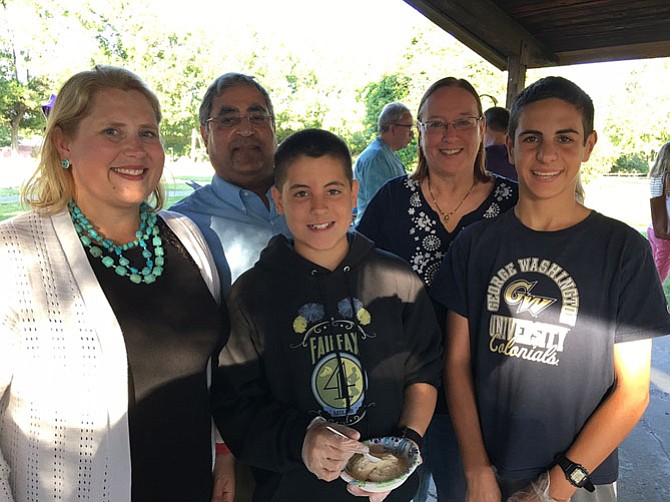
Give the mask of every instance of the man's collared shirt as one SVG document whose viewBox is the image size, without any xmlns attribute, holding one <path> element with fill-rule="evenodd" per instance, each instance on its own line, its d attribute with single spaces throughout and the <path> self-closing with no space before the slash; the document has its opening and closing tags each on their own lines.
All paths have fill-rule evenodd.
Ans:
<svg viewBox="0 0 670 502">
<path fill-rule="evenodd" d="M 284 216 L 277 213 L 269 189 L 267 193 L 270 208 L 266 207 L 262 199 L 255 192 L 235 186 L 214 174 L 211 184 L 199 188 L 186 198 L 173 205 L 170 209 L 185 215 L 194 221 L 202 233 L 212 253 L 220 278 L 223 293 L 225 294 L 232 283 L 244 272 L 252 267 L 258 259 L 261 251 L 267 244 L 271 237 L 281 233 L 291 238 Z"/>
<path fill-rule="evenodd" d="M 356 221 L 359 221 L 368 204 L 381 186 L 391 179 L 406 174 L 405 166 L 397 155 L 381 138 L 377 137 L 361 154 L 356 161 L 354 168 L 354 177 L 359 183 L 359 189 L 357 201 L 357 216 Z"/>
</svg>

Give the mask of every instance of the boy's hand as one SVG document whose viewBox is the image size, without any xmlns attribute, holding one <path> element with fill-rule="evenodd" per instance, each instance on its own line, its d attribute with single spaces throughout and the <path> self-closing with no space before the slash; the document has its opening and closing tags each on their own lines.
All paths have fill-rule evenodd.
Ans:
<svg viewBox="0 0 670 502">
<path fill-rule="evenodd" d="M 359 432 L 345 426 L 329 423 L 325 421 L 318 421 L 311 424 L 306 433 L 302 449 L 302 458 L 306 468 L 319 479 L 329 482 L 337 479 L 351 457 L 355 453 L 364 453 L 368 448 L 357 440 L 360 436 Z M 327 425 L 335 428 L 350 439 L 343 438 L 326 429 Z"/>
<path fill-rule="evenodd" d="M 467 476 L 467 483 L 468 487 L 466 495 L 466 502 L 501 502 L 502 498 L 501 492 L 492 468 L 487 466 L 482 468 L 479 472 Z"/>
</svg>

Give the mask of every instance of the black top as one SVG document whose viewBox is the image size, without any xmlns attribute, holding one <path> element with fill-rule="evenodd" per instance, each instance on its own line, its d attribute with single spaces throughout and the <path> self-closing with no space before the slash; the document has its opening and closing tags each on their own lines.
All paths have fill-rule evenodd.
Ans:
<svg viewBox="0 0 670 502">
<path fill-rule="evenodd" d="M 112 268 L 106 268 L 101 261 L 86 254 L 122 329 L 129 362 L 129 411 L 128 416 L 132 473 L 132 501 L 210 501 L 212 485 L 211 417 L 206 367 L 211 357 L 215 360 L 228 335 L 228 318 L 226 309 L 217 305 L 193 260 L 168 226 L 159 218 L 158 223 L 165 253 L 164 273 L 152 284 L 134 284 L 126 277 L 119 277 Z M 139 248 L 124 252 L 134 266 L 145 263 Z"/>
<path fill-rule="evenodd" d="M 491 172 L 503 177 L 516 181 L 518 180 L 518 175 L 515 166 L 508 161 L 508 153 L 506 145 L 490 145 L 485 148 L 486 154 L 486 169 Z"/>
<path fill-rule="evenodd" d="M 454 230 L 450 232 L 441 224 L 440 217 L 432 208 L 421 192 L 420 182 L 408 176 L 396 178 L 386 183 L 377 193 L 368 206 L 356 229 L 373 241 L 377 247 L 398 255 L 410 264 L 429 289 L 433 278 L 454 238 L 463 228 L 472 223 L 484 219 L 494 219 L 515 205 L 518 198 L 518 183 L 493 175 L 495 185 L 491 192 L 478 208 L 463 216 Z"/>
</svg>

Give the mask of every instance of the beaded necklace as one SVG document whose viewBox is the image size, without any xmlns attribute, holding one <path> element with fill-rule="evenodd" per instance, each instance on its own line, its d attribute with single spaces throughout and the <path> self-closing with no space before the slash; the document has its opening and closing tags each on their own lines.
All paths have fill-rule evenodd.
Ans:
<svg viewBox="0 0 670 502">
<path fill-rule="evenodd" d="M 143 202 L 140 207 L 140 226 L 136 234 L 136 240 L 121 245 L 117 245 L 95 229 L 74 201 L 70 200 L 67 205 L 76 231 L 82 244 L 94 258 L 100 258 L 105 267 L 114 269 L 119 276 L 126 277 L 135 284 L 145 283 L 150 284 L 162 275 L 164 263 L 164 251 L 159 233 L 159 228 L 156 224 L 157 218 L 156 214 L 147 203 Z M 124 256 L 123 252 L 139 246 L 142 250 L 142 255 L 145 260 L 145 266 L 140 269 L 131 265 L 129 259 Z M 153 247 L 153 253 L 148 245 L 149 241 Z"/>
</svg>

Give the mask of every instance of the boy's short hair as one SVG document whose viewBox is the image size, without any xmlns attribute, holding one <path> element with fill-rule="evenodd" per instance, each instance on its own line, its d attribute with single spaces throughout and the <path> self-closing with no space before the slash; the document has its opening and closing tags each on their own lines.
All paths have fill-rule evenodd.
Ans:
<svg viewBox="0 0 670 502">
<path fill-rule="evenodd" d="M 502 133 L 506 133 L 508 129 L 510 114 L 506 108 L 494 106 L 488 109 L 484 113 L 487 127 L 494 131 Z"/>
<path fill-rule="evenodd" d="M 350 184 L 353 179 L 352 160 L 348 146 L 341 138 L 331 132 L 319 129 L 306 129 L 288 136 L 278 147 L 274 157 L 274 170 L 275 186 L 280 190 L 287 177 L 288 168 L 298 157 L 305 156 L 315 158 L 330 156 L 342 163 L 343 171 Z"/>
<path fill-rule="evenodd" d="M 508 133 L 513 142 L 521 113 L 527 105 L 541 100 L 553 98 L 560 99 L 576 107 L 582 114 L 584 133 L 584 144 L 594 129 L 594 105 L 589 95 L 575 83 L 562 77 L 550 76 L 539 80 L 526 88 L 516 97 L 511 108 Z"/>
</svg>

